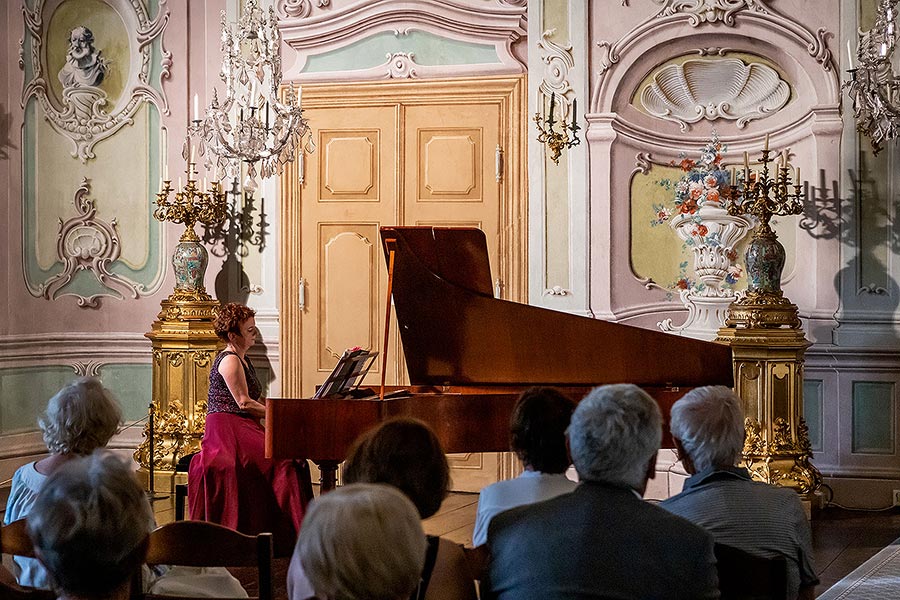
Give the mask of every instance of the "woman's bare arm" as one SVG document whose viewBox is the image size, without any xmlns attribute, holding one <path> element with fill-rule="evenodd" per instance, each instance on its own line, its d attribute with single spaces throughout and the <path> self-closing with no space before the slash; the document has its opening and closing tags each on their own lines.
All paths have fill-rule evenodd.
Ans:
<svg viewBox="0 0 900 600">
<path fill-rule="evenodd" d="M 239 407 L 247 412 L 251 415 L 257 418 L 265 418 L 265 408 L 264 404 L 250 398 L 243 366 L 243 364 L 237 355 L 227 355 L 219 363 L 218 370 Z"/>
</svg>

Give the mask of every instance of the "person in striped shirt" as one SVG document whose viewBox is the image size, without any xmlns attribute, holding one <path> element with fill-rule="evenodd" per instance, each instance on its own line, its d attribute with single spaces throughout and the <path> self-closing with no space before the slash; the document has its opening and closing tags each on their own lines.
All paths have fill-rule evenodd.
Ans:
<svg viewBox="0 0 900 600">
<path fill-rule="evenodd" d="M 747 469 L 735 466 L 740 459 L 745 435 L 744 417 L 740 401 L 731 389 L 721 386 L 707 386 L 692 390 L 675 403 L 671 411 L 670 429 L 679 455 L 686 471 L 690 474 L 681 493 L 660 503 L 661 507 L 702 527 L 712 534 L 717 543 L 735 547 L 748 553 L 766 558 L 785 557 L 787 565 L 787 598 L 812 599 L 818 579 L 813 565 L 810 527 L 797 493 L 792 490 L 752 480 Z"/>
</svg>

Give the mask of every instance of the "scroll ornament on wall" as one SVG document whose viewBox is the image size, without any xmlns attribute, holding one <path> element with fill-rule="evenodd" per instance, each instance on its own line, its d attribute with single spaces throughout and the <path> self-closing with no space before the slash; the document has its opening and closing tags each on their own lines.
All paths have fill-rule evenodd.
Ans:
<svg viewBox="0 0 900 600">
<path fill-rule="evenodd" d="M 61 64 L 52 64 L 48 52 L 47 26 L 52 15 L 47 7 L 57 8 L 58 4 L 37 0 L 32 8 L 23 9 L 27 36 L 21 40 L 20 54 L 24 54 L 24 45 L 27 37 L 31 51 L 31 78 L 26 81 L 21 100 L 23 110 L 32 96 L 38 100 L 46 119 L 55 131 L 71 140 L 73 144 L 72 156 L 84 163 L 96 157 L 92 149 L 97 143 L 112 136 L 124 126 L 133 124 L 133 118 L 145 100 L 153 102 L 165 115 L 169 113 L 168 102 L 164 94 L 150 84 L 152 44 L 158 37 L 160 41 L 160 79 L 168 78 L 173 56 L 163 46 L 161 40 L 169 18 L 165 0 L 160 0 L 156 18 L 151 20 L 143 3 L 130 0 L 105 0 L 121 20 L 124 33 L 129 39 L 116 39 L 119 33 L 94 30 L 84 22 L 67 31 L 65 56 Z M 104 43 L 128 47 L 127 60 L 110 60 L 103 52 Z M 111 98 L 106 84 L 114 70 L 123 85 L 122 91 Z M 62 87 L 61 94 L 57 92 L 50 78 L 57 79 Z M 19 67 L 25 71 L 25 60 L 19 60 Z"/>
<path fill-rule="evenodd" d="M 102 297 L 122 298 L 126 295 L 136 299 L 144 289 L 143 285 L 110 271 L 110 266 L 119 258 L 121 250 L 116 219 L 108 223 L 97 218 L 94 200 L 88 197 L 90 185 L 85 177 L 75 193 L 73 200 L 77 214 L 64 222 L 60 218 L 57 246 L 57 257 L 64 265 L 64 269 L 30 291 L 35 296 L 53 300 L 62 295 L 74 295 L 80 308 L 98 308 Z M 99 284 L 109 291 L 86 296 L 73 292 L 62 293 L 65 288 L 75 281 L 78 273 L 83 271 L 91 273 Z"/>
<path fill-rule="evenodd" d="M 554 42 L 550 39 L 555 33 L 555 28 L 542 33 L 541 39 L 537 44 L 544 67 L 544 71 L 540 86 L 540 91 L 543 97 L 549 98 L 555 95 L 560 102 L 560 120 L 566 122 L 574 95 L 574 91 L 568 79 L 569 72 L 575 67 L 572 45 L 561 45 Z"/>
</svg>

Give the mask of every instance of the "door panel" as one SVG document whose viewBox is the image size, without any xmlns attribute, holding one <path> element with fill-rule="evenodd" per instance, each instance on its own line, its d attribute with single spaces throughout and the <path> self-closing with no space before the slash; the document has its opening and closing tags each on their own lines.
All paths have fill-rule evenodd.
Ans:
<svg viewBox="0 0 900 600">
<path fill-rule="evenodd" d="M 395 106 L 360 107 L 350 111 L 322 108 L 304 111 L 315 127 L 318 151 L 307 156 L 307 179 L 301 191 L 301 274 L 308 287 L 304 290 L 306 309 L 301 320 L 302 378 L 302 395 L 313 395 L 316 386 L 323 382 L 345 349 L 356 346 L 380 350 L 386 279 L 378 232 L 381 225 L 396 222 L 397 111 Z M 380 362 L 376 361 L 367 379 L 368 384 L 381 379 Z"/>
</svg>

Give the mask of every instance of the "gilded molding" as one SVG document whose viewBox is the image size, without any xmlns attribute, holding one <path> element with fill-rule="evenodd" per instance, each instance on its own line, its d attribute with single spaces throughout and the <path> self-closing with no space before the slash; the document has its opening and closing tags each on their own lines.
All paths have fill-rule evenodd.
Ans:
<svg viewBox="0 0 900 600">
<path fill-rule="evenodd" d="M 96 218 L 95 201 L 87 196 L 91 188 L 87 178 L 83 178 L 82 183 L 76 191 L 73 200 L 77 214 L 63 222 L 60 217 L 57 244 L 57 258 L 65 265 L 63 270 L 35 287 L 28 285 L 29 292 L 34 296 L 54 300 L 61 296 L 74 296 L 80 308 L 98 308 L 102 297 L 123 299 L 127 296 L 135 299 L 145 292 L 144 285 L 112 272 L 108 269 L 119 257 L 121 251 L 116 219 L 108 223 Z M 85 296 L 72 292 L 60 293 L 70 283 L 79 271 L 88 271 L 110 292 Z"/>
<path fill-rule="evenodd" d="M 99 142 L 112 136 L 125 126 L 133 124 L 135 115 L 145 100 L 153 103 L 165 114 L 169 114 L 168 100 L 164 94 L 152 86 L 149 81 L 151 66 L 151 43 L 158 38 L 161 40 L 169 19 L 169 12 L 166 6 L 167 0 L 160 0 L 156 18 L 151 21 L 143 2 L 139 0 L 105 0 L 125 22 L 127 31 L 133 29 L 139 52 L 131 57 L 131 65 L 127 66 L 130 77 L 126 84 L 119 110 L 107 112 L 108 99 L 106 91 L 92 85 L 72 86 L 63 88 L 62 98 L 51 100 L 51 88 L 48 78 L 56 75 L 47 72 L 43 48 L 45 43 L 44 14 L 46 0 L 36 0 L 33 9 L 23 8 L 25 27 L 31 38 L 31 58 L 33 77 L 24 87 L 20 107 L 25 108 L 29 99 L 34 97 L 40 105 L 48 122 L 55 131 L 71 140 L 75 150 L 70 154 L 84 163 L 96 157 L 92 148 Z M 161 55 L 161 78 L 170 76 L 172 54 L 165 50 L 160 40 Z M 19 67 L 24 69 L 24 58 Z"/>
</svg>

